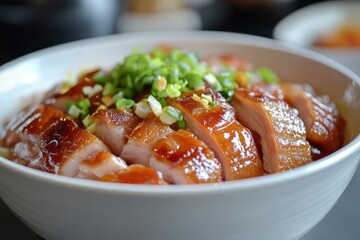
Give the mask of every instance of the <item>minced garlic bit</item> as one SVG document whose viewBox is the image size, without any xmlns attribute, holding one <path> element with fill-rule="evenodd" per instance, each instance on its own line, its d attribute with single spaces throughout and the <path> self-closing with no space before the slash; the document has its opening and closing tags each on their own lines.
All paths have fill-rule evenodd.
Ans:
<svg viewBox="0 0 360 240">
<path fill-rule="evenodd" d="M 157 88 L 160 92 L 161 91 L 165 90 L 167 85 L 167 81 L 164 77 L 160 77 L 158 81 L 157 82 Z"/>
<path fill-rule="evenodd" d="M 95 84 L 92 88 L 92 86 L 84 86 L 82 89 L 83 94 L 88 97 L 91 97 L 96 94 L 102 91 L 103 90 L 103 86 L 99 84 Z"/>
<path fill-rule="evenodd" d="M 213 100 L 211 96 L 212 95 L 202 94 L 201 93 L 201 98 L 206 99 L 209 103 L 212 102 L 213 102 Z"/>
<path fill-rule="evenodd" d="M 101 104 L 97 107 L 96 111 L 102 110 L 106 110 L 107 108 L 105 105 Z"/>
<path fill-rule="evenodd" d="M 204 78 L 205 81 L 212 86 L 218 83 L 218 81 L 214 74 L 212 73 L 207 73 L 209 74 L 205 74 L 203 78 Z"/>
<path fill-rule="evenodd" d="M 247 86 L 249 81 L 248 82 L 248 77 L 246 75 L 244 71 L 239 71 L 235 74 L 234 78 L 235 82 L 239 85 L 237 86 L 243 87 Z"/>
<path fill-rule="evenodd" d="M 109 96 L 105 96 L 101 98 L 102 103 L 107 107 L 112 106 L 110 105 L 114 104 L 114 100 L 113 97 Z"/>
<path fill-rule="evenodd" d="M 192 97 L 195 101 L 197 101 L 201 103 L 205 106 L 205 108 L 209 110 L 213 105 L 213 103 L 214 103 L 212 98 L 211 95 L 203 94 L 200 95 L 202 96 L 198 96 L 198 95 L 194 93 Z"/>
</svg>

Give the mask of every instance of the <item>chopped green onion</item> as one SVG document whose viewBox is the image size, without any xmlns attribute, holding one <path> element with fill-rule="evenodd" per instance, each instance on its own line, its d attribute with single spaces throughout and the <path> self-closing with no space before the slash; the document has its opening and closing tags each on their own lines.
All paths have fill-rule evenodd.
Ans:
<svg viewBox="0 0 360 240">
<path fill-rule="evenodd" d="M 91 123 L 90 119 L 90 115 L 86 116 L 82 121 L 82 123 L 83 123 L 85 127 L 89 125 Z"/>
<path fill-rule="evenodd" d="M 170 98 L 175 98 L 180 96 L 181 94 L 181 90 L 180 92 L 181 86 L 181 85 L 176 83 L 174 84 L 168 84 L 165 90 L 167 94 Z"/>
<path fill-rule="evenodd" d="M 98 84 L 95 84 L 95 85 L 91 87 L 92 86 L 84 86 L 82 90 L 83 94 L 86 96 L 90 97 L 102 91 L 103 90 L 103 86 Z"/>
<path fill-rule="evenodd" d="M 178 120 L 178 125 L 179 129 L 186 129 L 187 128 L 187 124 L 185 120 L 184 119 L 179 121 Z"/>
<path fill-rule="evenodd" d="M 204 84 L 202 76 L 199 74 L 190 73 L 190 74 L 185 75 L 186 80 L 187 78 L 188 83 L 188 87 L 191 89 L 196 89 L 194 90 L 201 88 Z"/>
<path fill-rule="evenodd" d="M 182 120 L 183 118 L 183 114 L 184 116 L 183 112 L 175 108 L 170 106 L 167 106 L 163 108 L 163 113 L 165 113 L 174 118 L 177 120 Z"/>
<path fill-rule="evenodd" d="M 255 73 L 249 71 L 245 71 L 244 74 L 247 78 L 247 84 L 251 84 L 255 82 L 256 78 L 256 74 L 253 74 Z"/>
<path fill-rule="evenodd" d="M 215 75 L 211 73 L 210 73 L 203 75 L 204 80 L 214 89 L 217 91 L 221 91 L 222 89 L 222 87 Z"/>
<path fill-rule="evenodd" d="M 112 83 L 108 82 L 104 85 L 104 87 L 102 93 L 103 96 L 109 96 L 114 95 L 116 90 L 115 89 L 114 85 Z"/>
<path fill-rule="evenodd" d="M 104 73 L 104 72 L 100 72 L 96 74 L 95 74 L 93 78 L 94 82 L 99 84 L 104 85 L 108 82 L 110 82 L 112 80 L 110 75 Z"/>
<path fill-rule="evenodd" d="M 135 104 L 134 100 L 130 99 L 126 99 L 124 98 L 122 99 L 118 99 L 115 104 L 117 109 L 123 108 L 128 109 L 132 108 Z"/>
<path fill-rule="evenodd" d="M 92 123 L 87 126 L 86 125 L 86 130 L 91 133 L 94 133 L 96 129 L 96 125 L 94 121 L 93 123 Z"/>
<path fill-rule="evenodd" d="M 85 86 L 82 88 L 82 92 L 85 96 L 89 96 L 91 93 L 93 89 L 91 86 Z"/>
<path fill-rule="evenodd" d="M 176 122 L 177 120 L 177 119 L 171 116 L 167 113 L 163 111 L 160 115 L 159 118 L 162 123 L 166 125 L 170 125 Z"/>
<path fill-rule="evenodd" d="M 162 112 L 162 106 L 158 100 L 151 95 L 147 98 L 148 103 L 149 103 L 151 108 L 153 112 L 156 116 L 160 116 L 160 115 Z"/>
<path fill-rule="evenodd" d="M 85 98 L 81 100 L 78 102 L 78 107 L 82 110 L 88 109 L 91 105 L 90 100 L 87 98 Z"/>
<path fill-rule="evenodd" d="M 120 99 L 124 98 L 124 92 L 122 91 L 117 92 L 114 96 L 113 94 L 113 100 L 116 101 Z"/>
<path fill-rule="evenodd" d="M 166 99 L 164 98 L 158 98 L 158 100 L 160 103 L 162 107 L 166 107 L 168 105 Z"/>
<path fill-rule="evenodd" d="M 221 72 L 221 73 L 217 75 L 217 79 L 218 79 L 223 89 L 223 90 L 227 91 L 235 88 L 236 86 L 236 82 L 234 80 L 234 74 L 226 71 L 227 72 Z"/>
<path fill-rule="evenodd" d="M 138 117 L 143 118 L 145 118 L 148 114 L 152 112 L 150 105 L 146 99 L 144 99 L 137 103 L 136 102 L 135 109 L 135 113 Z"/>
<path fill-rule="evenodd" d="M 116 65 L 111 71 L 106 73 L 102 71 L 94 75 L 93 79 L 96 84 L 92 87 L 84 87 L 83 91 L 85 96 L 90 97 L 102 90 L 102 97 L 112 97 L 113 101 L 117 107 L 130 107 L 135 106 L 133 102 L 127 100 L 134 100 L 135 96 L 142 96 L 145 94 L 151 94 L 155 101 L 147 99 L 153 112 L 159 117 L 161 113 L 160 107 L 167 107 L 166 98 L 174 98 L 179 97 L 184 91 L 202 89 L 208 86 L 219 92 L 228 100 L 232 97 L 235 88 L 239 82 L 235 71 L 227 68 L 221 72 L 215 75 L 211 72 L 211 68 L 205 62 L 200 60 L 198 56 L 195 52 L 178 49 L 170 49 L 166 50 L 159 48 L 155 48 L 149 53 L 145 53 L 141 52 L 141 47 L 138 47 L 129 55 L 124 59 L 123 63 Z M 241 79 L 250 84 L 257 77 L 261 75 L 264 81 L 269 81 L 269 71 L 264 71 L 264 68 L 258 68 L 259 73 L 243 72 Z M 206 97 L 200 97 L 201 101 L 208 107 L 216 105 Z M 81 110 L 83 116 L 87 111 L 77 105 Z M 110 101 L 106 101 L 105 106 L 109 107 Z"/>
<path fill-rule="evenodd" d="M 264 82 L 269 84 L 273 83 L 277 83 L 279 80 L 277 74 L 272 70 L 268 68 L 264 67 L 261 67 L 257 69 L 257 73 L 261 76 Z"/>
<path fill-rule="evenodd" d="M 129 99 L 134 97 L 134 91 L 131 89 L 124 89 L 120 91 L 124 92 L 123 93 L 124 98 L 129 98 Z"/>
<path fill-rule="evenodd" d="M 71 116 L 75 118 L 78 118 L 80 116 L 81 110 L 82 109 L 80 109 L 75 105 L 71 105 L 68 110 L 67 113 Z"/>
<path fill-rule="evenodd" d="M 212 107 L 212 108 L 216 106 L 216 104 L 213 100 L 212 102 L 209 102 L 210 107 Z"/>
<path fill-rule="evenodd" d="M 67 112 L 69 115 L 75 118 L 80 118 L 81 120 L 85 118 L 88 114 L 89 116 L 89 109 L 91 104 L 89 99 L 87 98 L 85 98 L 76 103 L 72 101 L 69 101 L 67 104 L 68 107 Z"/>
</svg>

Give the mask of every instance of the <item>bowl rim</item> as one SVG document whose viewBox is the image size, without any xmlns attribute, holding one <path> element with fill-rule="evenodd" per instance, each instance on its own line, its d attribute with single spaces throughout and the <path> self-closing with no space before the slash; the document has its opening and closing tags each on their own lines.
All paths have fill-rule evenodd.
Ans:
<svg viewBox="0 0 360 240">
<path fill-rule="evenodd" d="M 339 0 L 335 1 L 326 1 L 314 3 L 303 7 L 296 10 L 292 12 L 280 20 L 275 26 L 272 34 L 274 39 L 294 44 L 297 44 L 289 40 L 287 36 L 289 36 L 285 33 L 290 26 L 294 26 L 294 23 L 298 23 L 304 16 L 312 15 L 310 16 L 318 16 L 319 10 L 324 11 L 324 8 L 337 9 L 346 9 L 351 8 L 355 6 L 360 9 L 360 2 L 352 0 L 346 0 L 342 1 Z M 303 43 L 302 46 L 318 51 L 330 52 L 346 54 L 354 54 L 354 50 L 356 53 L 360 52 L 359 48 L 346 47 L 342 48 L 331 48 L 315 46 L 310 45 L 307 43 Z"/>
<path fill-rule="evenodd" d="M 291 171 L 235 181 L 224 182 L 215 184 L 183 185 L 172 185 L 164 186 L 144 185 L 124 184 L 94 181 L 83 179 L 79 179 L 47 173 L 24 166 L 4 158 L 0 156 L 0 167 L 12 172 L 57 186 L 92 191 L 110 192 L 114 194 L 129 193 L 133 194 L 148 195 L 154 194 L 159 195 L 210 194 L 216 194 L 220 191 L 236 191 L 256 189 L 299 179 L 318 173 L 339 163 L 346 160 L 347 157 L 353 154 L 360 149 L 360 134 L 347 144 L 337 151 L 321 159 Z M 360 77 L 335 61 L 310 50 L 297 46 L 262 37 L 245 34 L 215 31 L 151 31 L 147 32 L 138 32 L 117 34 L 76 41 L 62 44 L 40 50 L 26 55 L 4 64 L 0 68 L 0 74 L 8 69 L 25 62 L 30 59 L 58 53 L 66 49 L 82 47 L 90 47 L 100 42 L 104 44 L 118 41 L 129 42 L 135 37 L 142 37 L 144 41 L 158 39 L 162 36 L 169 36 L 167 41 L 172 41 L 169 39 L 177 39 L 180 33 L 182 42 L 186 41 L 190 42 L 196 40 L 205 40 L 209 42 L 216 42 L 244 44 L 251 46 L 266 48 L 297 55 L 305 58 L 325 65 L 335 70 L 349 78 L 355 83 L 360 85 Z"/>
</svg>

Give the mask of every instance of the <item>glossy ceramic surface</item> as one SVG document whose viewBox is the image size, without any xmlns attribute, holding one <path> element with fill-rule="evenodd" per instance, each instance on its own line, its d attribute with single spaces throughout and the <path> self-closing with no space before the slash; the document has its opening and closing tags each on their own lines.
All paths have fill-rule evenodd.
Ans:
<svg viewBox="0 0 360 240">
<path fill-rule="evenodd" d="M 273 34 L 275 39 L 309 48 L 329 57 L 346 66 L 359 75 L 360 75 L 360 48 L 350 48 L 346 49 L 342 48 L 328 48 L 314 47 L 313 42 L 319 37 L 325 34 L 332 33 L 338 28 L 348 25 L 360 27 L 360 1 L 326 1 L 307 6 L 292 13 L 280 21 L 275 27 Z"/>
</svg>

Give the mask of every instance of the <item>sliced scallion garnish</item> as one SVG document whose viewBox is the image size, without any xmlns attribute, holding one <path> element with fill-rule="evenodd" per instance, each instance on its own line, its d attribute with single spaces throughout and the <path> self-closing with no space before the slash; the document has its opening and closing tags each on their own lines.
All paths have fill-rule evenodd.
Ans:
<svg viewBox="0 0 360 240">
<path fill-rule="evenodd" d="M 277 74 L 272 70 L 269 68 L 265 67 L 261 67 L 256 70 L 256 71 L 262 78 L 262 79 L 264 82 L 269 84 L 276 83 L 279 81 Z"/>
<path fill-rule="evenodd" d="M 130 99 L 129 99 L 121 98 L 123 99 L 118 99 L 115 103 L 117 109 L 124 108 L 124 109 L 128 109 L 132 108 L 135 104 L 134 100 Z"/>
</svg>

